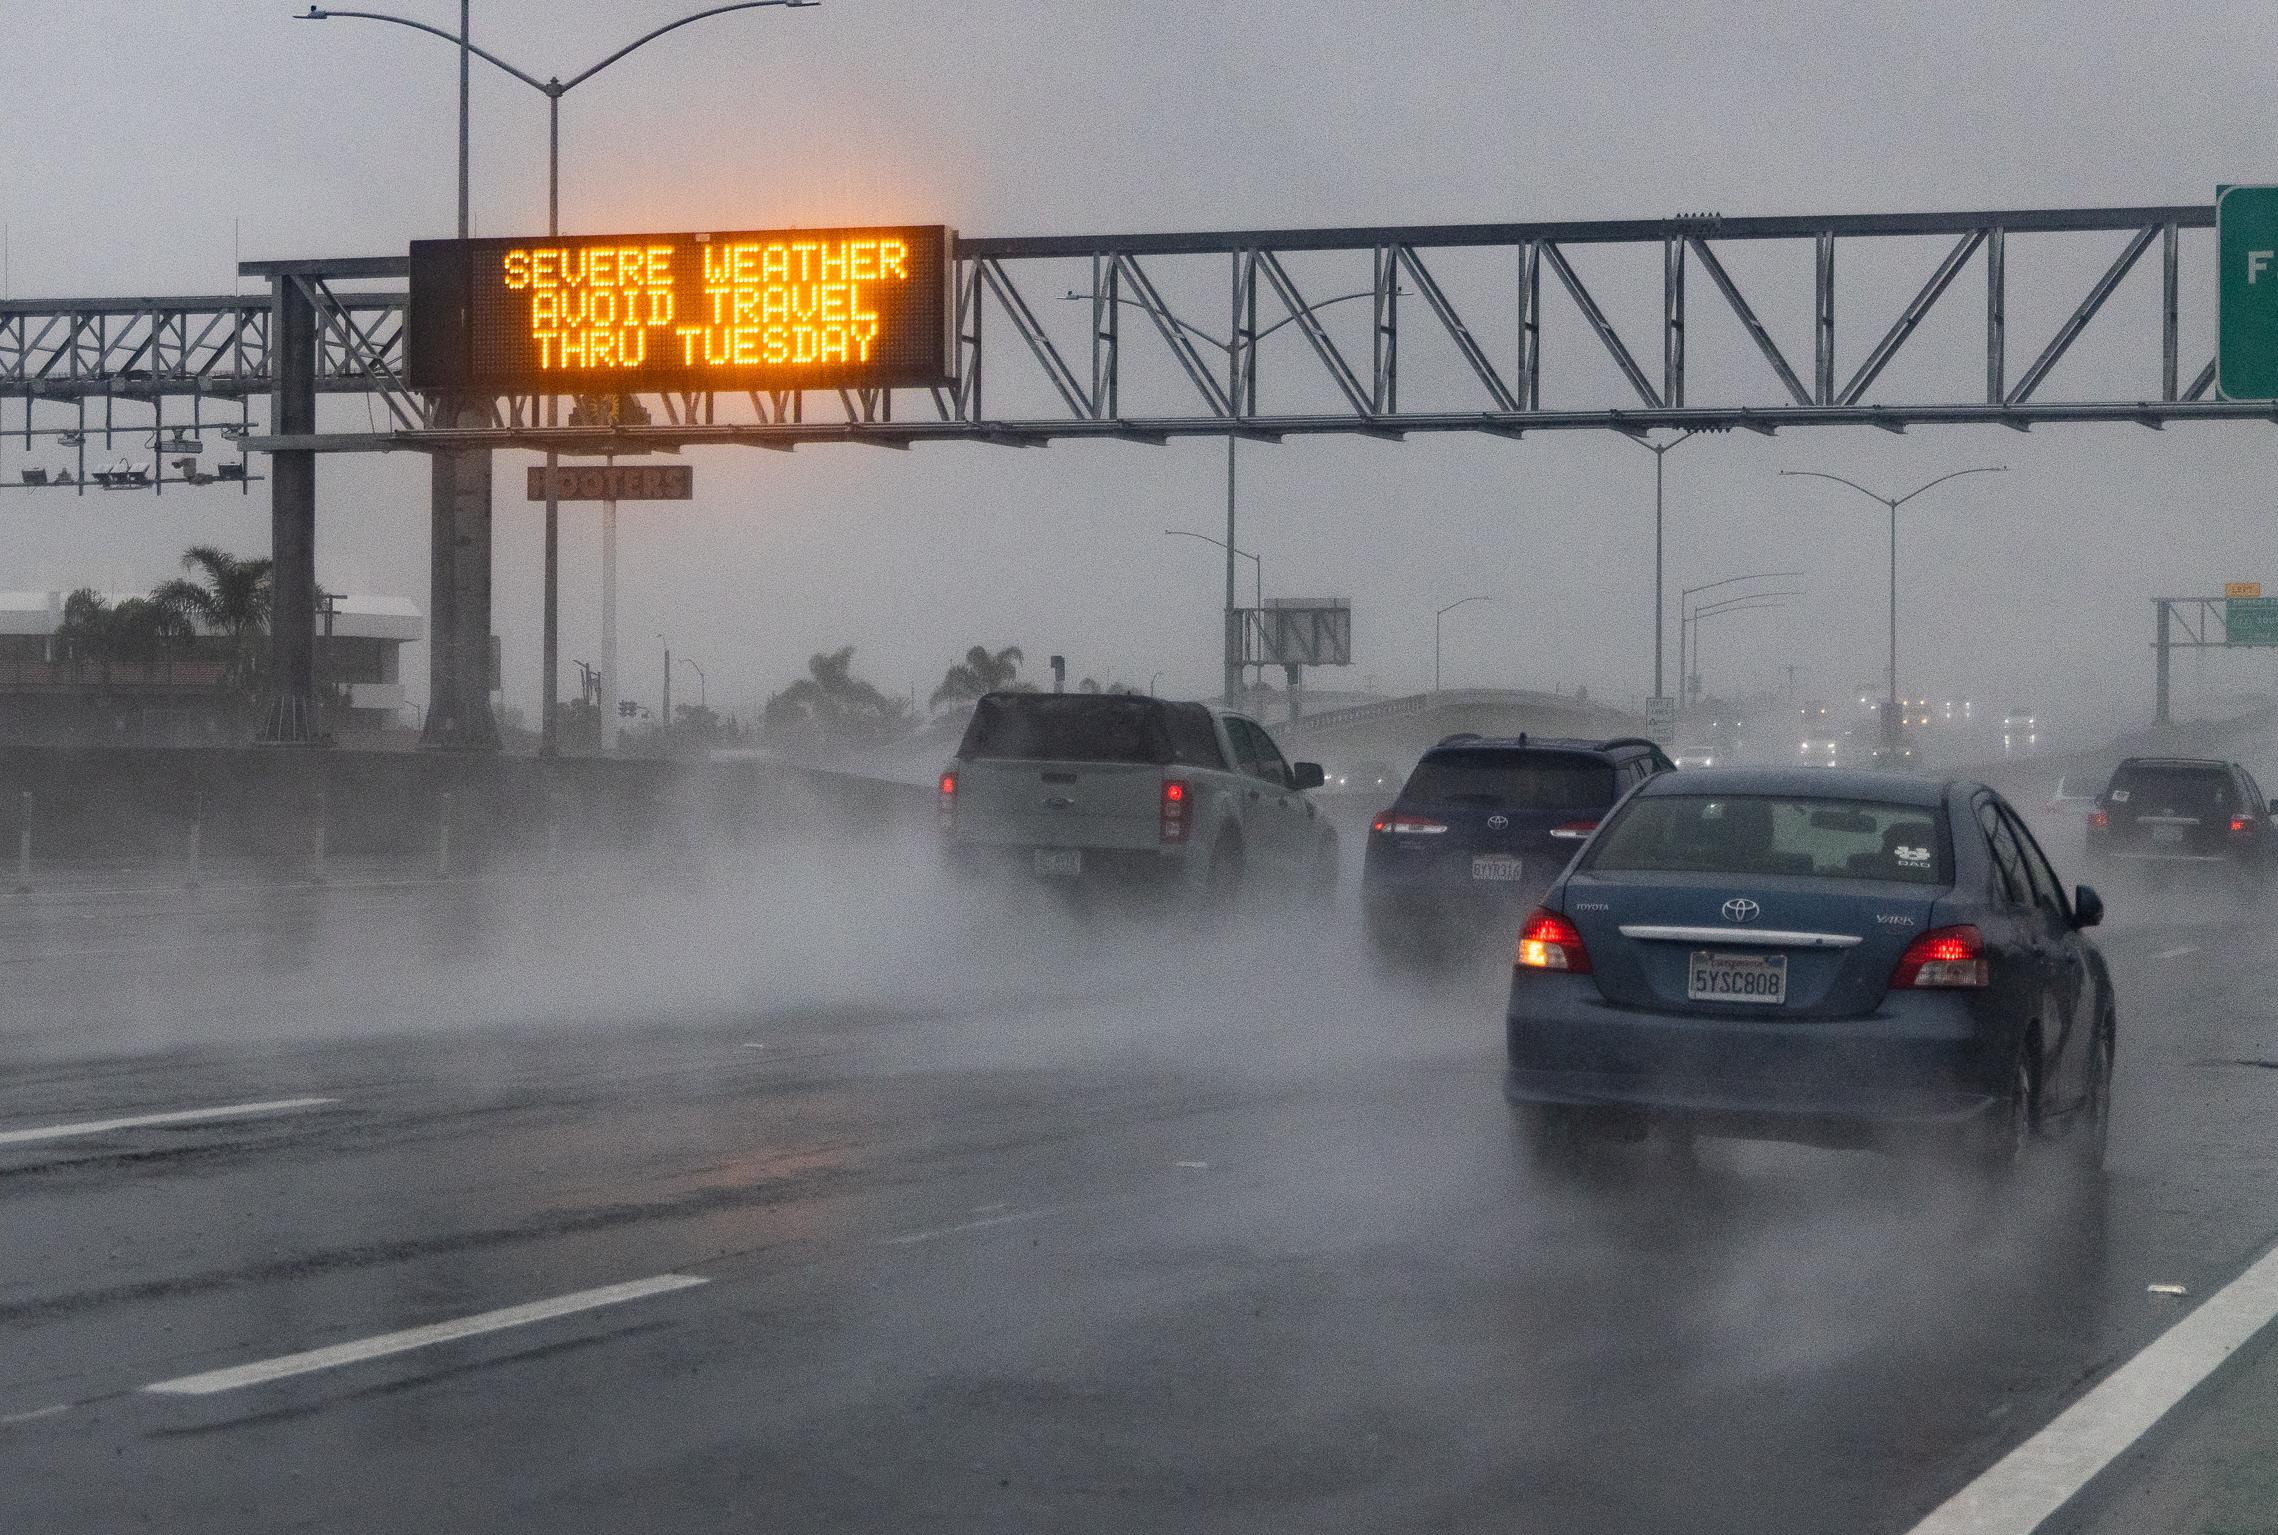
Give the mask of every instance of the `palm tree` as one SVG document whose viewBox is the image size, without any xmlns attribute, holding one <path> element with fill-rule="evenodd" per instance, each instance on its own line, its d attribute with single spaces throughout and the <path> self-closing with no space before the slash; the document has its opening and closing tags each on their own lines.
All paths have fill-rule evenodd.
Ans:
<svg viewBox="0 0 2278 1535">
<path fill-rule="evenodd" d="M 929 698 L 929 707 L 938 708 L 945 703 L 964 703 L 973 701 L 992 691 L 1011 687 L 1025 658 L 1020 648 L 1014 645 L 992 653 L 985 646 L 975 645 L 969 649 L 963 661 L 948 668 L 942 683 Z"/>
<path fill-rule="evenodd" d="M 908 731 L 911 709 L 907 701 L 882 694 L 877 688 L 851 674 L 854 645 L 810 657 L 808 674 L 769 699 L 763 708 L 762 727 L 769 736 L 795 748 L 812 750 L 883 745 Z"/>
<path fill-rule="evenodd" d="M 259 689 L 263 673 L 263 639 L 268 631 L 272 605 L 272 559 L 240 559 L 212 546 L 194 546 L 183 555 L 183 568 L 200 573 L 203 582 L 176 578 L 154 589 L 150 602 L 192 621 L 225 642 L 223 684 L 250 699 Z"/>
<path fill-rule="evenodd" d="M 185 646 L 195 633 L 187 619 L 170 605 L 151 599 L 130 596 L 114 605 L 93 589 L 82 587 L 67 596 L 58 635 L 74 658 L 98 662 L 103 683 L 109 683 L 113 664 L 150 665 L 159 659 L 170 645 Z"/>
</svg>

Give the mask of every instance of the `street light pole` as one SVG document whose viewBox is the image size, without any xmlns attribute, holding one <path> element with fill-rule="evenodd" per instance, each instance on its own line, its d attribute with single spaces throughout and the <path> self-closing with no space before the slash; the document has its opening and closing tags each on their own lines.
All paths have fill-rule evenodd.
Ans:
<svg viewBox="0 0 2278 1535">
<path fill-rule="evenodd" d="M 1655 476 L 1653 633 L 1654 637 L 1653 697 L 1664 697 L 1664 660 L 1665 644 L 1663 459 L 1667 453 L 1706 430 L 1716 429 L 1695 428 L 1684 431 L 1667 443 L 1656 444 L 1640 436 L 1631 439 L 1655 455 Z"/>
<path fill-rule="evenodd" d="M 1829 480 L 1848 487 L 1886 507 L 1889 515 L 1889 590 L 1888 649 L 1886 667 L 1886 705 L 1881 734 L 1885 748 L 1895 748 L 1898 742 L 1898 693 L 1896 677 L 1898 642 L 1897 607 L 1897 509 L 1930 489 L 1949 480 L 1973 474 L 2006 472 L 2007 466 L 1983 466 L 1954 471 L 1935 478 L 1899 497 L 1887 497 L 1843 477 L 1818 471 L 1778 471 L 1781 477 L 1809 477 Z"/>
<path fill-rule="evenodd" d="M 565 82 L 556 75 L 542 81 L 471 43 L 469 16 L 471 0 L 461 0 L 461 25 L 457 36 L 410 18 L 363 10 L 327 10 L 313 4 L 297 20 L 368 19 L 406 26 L 456 43 L 460 56 L 458 238 L 470 238 L 469 143 L 469 78 L 471 57 L 478 56 L 545 95 L 549 101 L 548 236 L 559 235 L 559 108 L 563 95 L 657 38 L 699 20 L 729 12 L 768 7 L 808 8 L 821 0 L 738 0 L 696 11 L 654 28 Z M 541 755 L 552 756 L 557 752 L 559 570 L 558 450 L 547 448 L 543 571 Z M 547 395 L 547 426 L 558 425 L 558 396 Z M 605 664 L 613 661 L 614 629 L 604 636 Z M 605 536 L 605 557 L 613 560 L 614 540 Z M 604 587 L 613 587 L 613 567 L 605 573 Z"/>
<path fill-rule="evenodd" d="M 1706 618 L 1756 610 L 1775 609 L 1793 606 L 1789 600 L 1803 595 L 1799 590 L 1751 593 L 1694 608 L 1691 619 L 1693 630 L 1693 668 L 1696 675 L 1701 669 L 1700 657 L 1703 640 L 1702 623 Z"/>
<path fill-rule="evenodd" d="M 1222 700 L 1227 708 L 1239 707 L 1242 684 L 1242 637 L 1236 602 L 1236 432 L 1229 430 L 1227 439 L 1226 500 L 1226 559 L 1222 646 L 1223 668 Z M 1252 348 L 1277 329 L 1338 303 L 1376 297 L 1375 288 L 1336 296 L 1299 309 L 1274 324 L 1252 333 L 1248 341 Z M 1233 358 L 1236 343 L 1222 340 L 1174 315 L 1149 309 L 1151 317 Z M 1070 290 L 1061 297 L 1068 301 L 1100 301 L 1097 293 L 1080 294 Z M 1137 300 L 1111 295 L 1112 301 L 1144 308 Z M 1262 605 L 1262 568 L 1259 585 Z M 1403 297 L 1406 290 L 1394 290 Z"/>
<path fill-rule="evenodd" d="M 680 660 L 680 664 L 690 665 L 699 677 L 700 697 L 699 705 L 700 711 L 708 712 L 708 679 L 704 668 L 693 659 L 683 656 Z"/>
<path fill-rule="evenodd" d="M 1494 600 L 1490 595 L 1481 594 L 1467 597 L 1438 609 L 1435 615 L 1434 663 L 1432 694 L 1435 702 L 1441 689 L 1441 644 L 1442 624 L 1445 614 L 1468 603 Z"/>
<path fill-rule="evenodd" d="M 1695 668 L 1687 664 L 1688 629 L 1695 627 L 1687 612 L 1691 600 L 1696 594 L 1750 581 L 1769 579 L 1802 579 L 1804 573 L 1799 571 L 1753 573 L 1735 576 L 1693 587 L 1680 589 L 1680 622 L 1679 699 L 1680 705 L 1690 697 L 1690 679 Z"/>
</svg>

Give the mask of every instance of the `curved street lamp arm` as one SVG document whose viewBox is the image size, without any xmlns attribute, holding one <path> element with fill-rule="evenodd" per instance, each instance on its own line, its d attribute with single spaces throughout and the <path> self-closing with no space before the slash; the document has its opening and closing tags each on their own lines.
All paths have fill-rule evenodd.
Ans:
<svg viewBox="0 0 2278 1535">
<path fill-rule="evenodd" d="M 1181 536 L 1200 540 L 1220 549 L 1228 548 L 1225 542 L 1206 535 L 1185 530 L 1163 529 L 1165 536 Z M 1243 558 L 1248 558 L 1262 567 L 1262 558 L 1256 554 L 1235 548 L 1230 552 Z"/>
<path fill-rule="evenodd" d="M 1806 573 L 1799 571 L 1780 571 L 1740 575 L 1694 587 L 1681 589 L 1681 598 L 1688 598 L 1695 593 L 1712 590 L 1746 581 L 1761 579 L 1801 579 Z"/>
<path fill-rule="evenodd" d="M 1899 499 L 1895 504 L 1902 505 L 1931 488 L 1955 478 L 1978 473 L 2006 472 L 2007 466 L 1986 466 L 1955 471 L 1939 477 L 1919 487 L 1914 491 Z"/>
<path fill-rule="evenodd" d="M 820 0 L 737 0 L 737 3 L 719 5 L 683 17 L 659 27 L 627 44 L 569 80 L 552 86 L 540 86 L 553 94 L 564 93 L 651 41 L 680 27 L 711 16 L 739 10 L 772 6 L 786 6 L 790 8 L 805 8 L 817 4 Z"/>
<path fill-rule="evenodd" d="M 337 10 L 321 9 L 312 5 L 308 11 L 294 18 L 320 20 L 340 18 L 369 19 L 403 25 L 443 39 L 454 47 L 461 46 L 462 39 L 456 34 L 420 21 L 390 14 L 356 10 Z M 465 45 L 469 52 L 543 93 L 554 94 L 547 84 L 522 71 L 491 52 L 469 41 Z"/>
<path fill-rule="evenodd" d="M 1436 616 L 1441 616 L 1466 604 L 1473 602 L 1494 600 L 1492 596 L 1487 594 L 1479 594 L 1466 597 L 1437 610 Z"/>
<path fill-rule="evenodd" d="M 1796 471 L 1782 470 L 1777 473 L 1782 477 L 1812 477 L 1828 480 L 1848 486 L 1887 507 L 1894 504 L 1891 500 L 1855 482 L 1836 475 L 1815 471 Z"/>
<path fill-rule="evenodd" d="M 1768 599 L 1795 599 L 1806 595 L 1800 590 L 1755 593 L 1723 600 L 1694 608 L 1693 618 L 1739 609 L 1758 604 L 1776 606 L 1790 605 L 1785 601 L 1772 602 Z"/>
<path fill-rule="evenodd" d="M 1716 605 L 1694 612 L 1693 619 L 1696 624 L 1705 617 L 1726 615 L 1731 613 L 1764 609 L 1791 608 L 1794 604 L 1787 602 L 1752 602 L 1745 600 L 1739 600 L 1729 605 Z"/>
</svg>

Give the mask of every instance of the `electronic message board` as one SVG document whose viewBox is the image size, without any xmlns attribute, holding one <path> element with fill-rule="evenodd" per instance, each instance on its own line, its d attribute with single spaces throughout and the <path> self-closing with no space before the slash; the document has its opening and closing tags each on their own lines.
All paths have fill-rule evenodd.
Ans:
<svg viewBox="0 0 2278 1535">
<path fill-rule="evenodd" d="M 880 228 L 418 241 L 411 243 L 406 382 L 414 389 L 499 394 L 634 393 L 651 390 L 780 390 L 940 385 L 951 381 L 953 232 L 939 225 Z"/>
</svg>

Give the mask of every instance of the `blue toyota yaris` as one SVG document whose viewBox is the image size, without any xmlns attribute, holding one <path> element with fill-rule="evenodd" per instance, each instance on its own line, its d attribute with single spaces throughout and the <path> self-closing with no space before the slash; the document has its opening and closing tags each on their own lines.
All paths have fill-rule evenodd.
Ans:
<svg viewBox="0 0 2278 1535">
<path fill-rule="evenodd" d="M 2102 901 L 2085 885 L 2068 895 L 2021 817 L 1984 785 L 1842 770 L 1715 769 L 1652 777 L 1624 799 L 1527 921 L 1517 945 L 1507 1013 L 1508 1092 L 1526 1137 L 1547 1154 L 1593 1138 L 1634 1138 L 1658 1121 L 1711 1134 L 1841 1145 L 1940 1141 L 1996 1169 L 2011 1165 L 2034 1139 L 2061 1137 L 2086 1167 L 2102 1165 L 2117 1021 L 2107 964 L 2084 932 L 2102 918 Z"/>
</svg>

